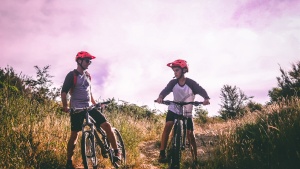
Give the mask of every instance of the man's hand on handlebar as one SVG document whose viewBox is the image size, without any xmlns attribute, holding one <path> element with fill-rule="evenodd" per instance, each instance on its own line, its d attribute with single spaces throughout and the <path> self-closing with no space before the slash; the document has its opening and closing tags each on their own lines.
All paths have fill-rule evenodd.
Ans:
<svg viewBox="0 0 300 169">
<path fill-rule="evenodd" d="M 161 104 L 163 101 L 164 100 L 160 97 L 159 96 L 156 100 L 157 103 Z"/>
<path fill-rule="evenodd" d="M 203 105 L 209 105 L 210 104 L 209 99 L 205 99 L 203 102 Z"/>
<path fill-rule="evenodd" d="M 69 107 L 68 106 L 64 106 L 62 109 L 63 112 L 68 113 L 69 113 Z"/>
</svg>

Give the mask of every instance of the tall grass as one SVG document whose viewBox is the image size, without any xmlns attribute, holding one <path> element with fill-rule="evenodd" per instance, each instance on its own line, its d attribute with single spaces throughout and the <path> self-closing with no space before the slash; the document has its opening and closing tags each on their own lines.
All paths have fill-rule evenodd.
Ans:
<svg viewBox="0 0 300 169">
<path fill-rule="evenodd" d="M 246 122 L 242 125 L 240 125 L 233 129 L 226 132 L 221 135 L 220 143 L 216 150 L 214 159 L 211 162 L 207 163 L 207 168 L 216 168 L 233 169 L 237 168 L 254 169 L 263 169 L 267 168 L 278 169 L 283 169 L 287 168 L 289 169 L 298 168 L 300 165 L 300 103 L 299 99 L 293 99 L 280 102 L 278 104 L 269 106 L 257 114 L 255 121 Z"/>
<path fill-rule="evenodd" d="M 45 104 L 40 104 L 33 99 L 15 94 L 10 94 L 8 98 L 0 92 L 0 97 L 2 104 L 0 108 L 1 116 L 0 123 L 2 126 L 0 129 L 0 153 L 1 155 L 0 168 L 45 168 L 43 167 L 52 168 L 62 168 L 62 162 L 66 153 L 65 152 L 63 143 L 67 138 L 66 134 L 67 127 L 64 127 L 65 121 L 59 118 L 57 118 L 55 114 L 52 114 L 57 107 L 55 103 L 50 101 Z"/>
<path fill-rule="evenodd" d="M 53 168 L 57 169 L 64 168 L 66 160 L 66 155 L 67 143 L 70 133 L 69 115 L 60 111 L 60 104 L 54 101 L 50 100 L 40 103 L 28 95 L 24 95 L 17 93 L 9 93 L 4 87 L 0 91 L 0 98 L 1 102 L 0 111 L 1 115 L 0 122 L 2 126 L 0 129 L 0 151 L 1 157 L 0 164 L 0 168 L 7 169 L 19 168 L 17 169 L 30 168 Z M 110 123 L 120 131 L 124 141 L 127 153 L 127 160 L 128 168 L 139 168 L 142 163 L 139 148 L 139 144 L 144 141 L 155 140 L 162 131 L 162 122 L 159 117 L 153 114 L 149 116 L 149 110 L 139 109 L 136 113 L 140 115 L 147 113 L 146 117 L 134 117 L 130 109 L 118 109 L 111 111 L 104 111 L 105 115 Z M 74 158 L 75 164 L 81 164 L 80 145 L 80 138 L 75 150 Z M 108 161 L 101 163 L 101 167 L 110 168 L 111 166 Z"/>
</svg>

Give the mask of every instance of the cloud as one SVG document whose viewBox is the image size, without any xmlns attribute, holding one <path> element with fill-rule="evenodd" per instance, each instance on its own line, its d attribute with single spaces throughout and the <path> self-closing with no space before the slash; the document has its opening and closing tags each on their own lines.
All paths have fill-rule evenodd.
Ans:
<svg viewBox="0 0 300 169">
<path fill-rule="evenodd" d="M 292 63 L 298 60 L 300 39 L 299 2 L 295 1 L 235 1 L 227 2 L 221 0 L 211 1 L 184 1 L 180 0 L 172 1 L 124 1 L 120 2 L 108 1 L 19 1 L 4 0 L 0 7 L 0 43 L 2 50 L 0 66 L 12 65 L 17 71 L 31 76 L 35 75 L 34 65 L 42 66 L 51 65 L 50 74 L 54 75 L 53 80 L 56 86 L 62 85 L 65 75 L 76 67 L 74 59 L 78 51 L 85 50 L 97 57 L 88 70 L 92 76 L 93 90 L 95 98 L 105 99 L 113 97 L 154 108 L 166 109 L 166 106 L 157 105 L 152 102 L 173 76 L 173 72 L 165 64 L 179 58 L 186 59 L 190 66 L 190 71 L 187 76 L 197 81 L 201 86 L 205 88 L 212 99 L 212 104 L 207 107 L 210 115 L 216 115 L 220 104 L 220 90 L 225 84 L 238 86 L 248 95 L 254 95 L 254 99 L 263 103 L 268 100 L 267 91 L 276 85 L 276 78 L 279 74 L 279 63 L 284 69 L 289 68 Z M 168 95 L 168 99 L 172 99 L 172 95 Z"/>
<path fill-rule="evenodd" d="M 236 27 L 237 26 L 248 26 L 259 29 L 263 29 L 269 26 L 274 22 L 283 18 L 297 15 L 299 16 L 300 14 L 299 9 L 300 5 L 300 1 L 288 1 L 266 0 L 263 1 L 259 0 L 250 0 L 240 3 L 238 3 L 238 6 L 232 16 L 232 20 Z"/>
</svg>

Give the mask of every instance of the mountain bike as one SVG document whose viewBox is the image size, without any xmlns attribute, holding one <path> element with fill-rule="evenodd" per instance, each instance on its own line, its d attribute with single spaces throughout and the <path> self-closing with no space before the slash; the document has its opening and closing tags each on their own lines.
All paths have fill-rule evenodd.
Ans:
<svg viewBox="0 0 300 169">
<path fill-rule="evenodd" d="M 101 127 L 97 128 L 95 126 L 95 121 L 89 114 L 90 111 L 96 108 L 97 109 L 101 108 L 100 110 L 101 114 L 103 111 L 100 105 L 105 105 L 111 103 L 108 101 L 106 102 L 98 103 L 85 108 L 72 108 L 71 113 L 85 113 L 85 118 L 82 129 L 81 151 L 84 169 L 92 168 L 97 169 L 98 163 L 98 159 L 101 155 L 104 158 L 109 158 L 112 165 L 116 168 L 126 165 L 126 153 L 124 143 L 120 133 L 116 128 L 112 128 L 114 134 L 115 134 L 117 146 L 121 154 L 121 160 L 117 160 L 114 155 L 114 150 L 111 146 L 108 140 L 107 136 L 105 132 Z"/>
<path fill-rule="evenodd" d="M 186 105 L 191 104 L 195 106 L 199 106 L 199 105 L 204 103 L 202 102 L 197 102 L 199 101 L 193 102 L 178 102 L 166 100 L 162 102 L 162 103 L 166 105 L 174 104 L 178 106 L 179 106 L 180 114 L 176 117 L 174 121 L 173 134 L 171 141 L 167 148 L 167 158 L 169 163 L 169 167 L 172 169 L 179 169 L 180 167 L 181 155 L 181 151 L 186 149 L 186 144 L 187 124 L 187 118 L 183 110 L 184 105 Z"/>
</svg>

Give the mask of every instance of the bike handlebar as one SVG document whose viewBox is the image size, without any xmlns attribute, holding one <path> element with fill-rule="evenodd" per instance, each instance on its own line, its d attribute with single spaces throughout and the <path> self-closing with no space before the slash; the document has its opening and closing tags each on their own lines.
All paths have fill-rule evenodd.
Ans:
<svg viewBox="0 0 300 169">
<path fill-rule="evenodd" d="M 101 107 L 101 105 L 105 105 L 111 103 L 111 101 L 105 101 L 107 102 L 103 102 L 97 103 L 88 107 L 80 108 L 76 108 L 74 107 L 69 110 L 69 112 L 72 112 L 73 110 L 73 113 L 84 111 L 89 111 L 95 108 L 96 108 L 96 109 Z"/>
<path fill-rule="evenodd" d="M 162 103 L 162 104 L 169 105 L 172 103 L 182 106 L 189 104 L 191 104 L 195 106 L 198 106 L 203 104 L 203 102 L 196 101 L 192 102 L 179 102 L 167 100 L 163 100 Z M 157 102 L 155 99 L 154 102 Z"/>
</svg>

